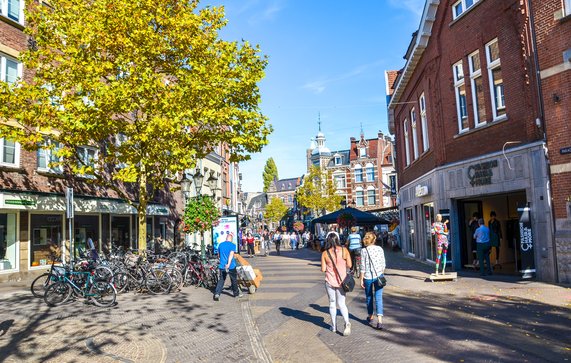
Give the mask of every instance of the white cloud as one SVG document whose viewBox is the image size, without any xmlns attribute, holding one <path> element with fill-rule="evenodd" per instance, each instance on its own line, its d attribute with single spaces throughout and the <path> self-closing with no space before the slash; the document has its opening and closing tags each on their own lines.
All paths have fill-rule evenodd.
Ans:
<svg viewBox="0 0 571 363">
<path fill-rule="evenodd" d="M 345 73 L 318 80 L 309 81 L 302 86 L 302 88 L 309 90 L 315 94 L 319 94 L 326 90 L 328 85 L 356 77 L 382 65 L 385 63 L 381 60 L 376 62 L 360 65 Z"/>
<path fill-rule="evenodd" d="M 425 2 L 425 0 L 389 0 L 389 5 L 393 7 L 405 9 L 413 13 L 419 17 L 421 16 L 424 8 Z"/>
<path fill-rule="evenodd" d="M 247 12 L 252 14 L 248 20 L 249 25 L 254 25 L 258 24 L 262 22 L 274 20 L 277 15 L 286 7 L 284 0 L 263 1 L 257 0 L 250 0 L 245 3 L 241 8 L 240 13 L 244 13 Z"/>
</svg>

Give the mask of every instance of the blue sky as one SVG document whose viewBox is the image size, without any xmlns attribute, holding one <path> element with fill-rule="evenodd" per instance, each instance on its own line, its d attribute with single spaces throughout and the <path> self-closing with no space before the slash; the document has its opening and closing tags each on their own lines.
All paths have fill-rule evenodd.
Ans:
<svg viewBox="0 0 571 363">
<path fill-rule="evenodd" d="M 261 109 L 275 129 L 268 144 L 261 153 L 251 155 L 251 160 L 240 163 L 243 191 L 262 191 L 262 172 L 267 158 L 273 157 L 277 165 L 280 179 L 300 176 L 306 172 L 305 151 L 318 130 L 318 114 L 321 119 L 327 146 L 332 150 L 349 148 L 349 137 L 359 137 L 361 124 L 367 138 L 375 138 L 379 130 L 388 135 L 384 71 L 390 69 L 401 69 L 404 65 L 403 56 L 414 32 L 418 27 L 425 0 L 359 0 L 353 1 L 327 0 L 202 0 L 200 7 L 208 5 L 224 5 L 228 24 L 220 36 L 227 40 L 246 40 L 254 44 L 259 44 L 263 54 L 270 57 L 265 79 L 260 83 L 262 100 Z"/>
</svg>

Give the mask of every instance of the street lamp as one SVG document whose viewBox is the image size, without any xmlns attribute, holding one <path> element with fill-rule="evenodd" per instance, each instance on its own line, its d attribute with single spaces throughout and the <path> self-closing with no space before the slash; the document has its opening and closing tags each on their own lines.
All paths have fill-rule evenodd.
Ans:
<svg viewBox="0 0 571 363">
<path fill-rule="evenodd" d="M 204 180 L 204 175 L 201 173 L 200 168 L 196 168 L 196 170 L 193 176 L 193 180 L 195 185 L 196 193 L 196 197 L 200 197 L 204 194 L 201 193 Z M 216 189 L 218 178 L 214 175 L 215 173 L 214 171 L 210 171 L 210 175 L 206 181 L 206 184 L 209 188 L 212 194 L 212 197 L 216 197 Z M 204 262 L 206 259 L 206 248 L 204 238 L 204 232 L 201 232 L 201 258 Z"/>
<path fill-rule="evenodd" d="M 188 179 L 185 172 L 181 181 L 180 181 L 183 200 L 183 215 L 184 215 L 188 201 L 190 197 L 190 189 L 192 181 Z M 190 237 L 188 233 L 185 233 L 185 246 L 188 246 L 190 243 Z"/>
<path fill-rule="evenodd" d="M 193 180 L 195 185 L 196 191 L 196 196 L 200 195 L 201 190 L 204 178 L 204 176 L 205 175 L 201 174 L 200 168 L 196 168 L 196 170 L 193 176 Z"/>
</svg>

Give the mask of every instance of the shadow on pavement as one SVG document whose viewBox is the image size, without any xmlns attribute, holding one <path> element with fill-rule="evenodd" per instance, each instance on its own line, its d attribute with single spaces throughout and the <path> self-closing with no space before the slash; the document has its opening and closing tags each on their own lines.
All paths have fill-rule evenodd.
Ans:
<svg viewBox="0 0 571 363">
<path fill-rule="evenodd" d="M 279 309 L 283 315 L 295 318 L 304 321 L 309 322 L 323 328 L 327 329 L 330 326 L 324 321 L 323 317 L 319 316 L 312 315 L 306 312 L 298 310 L 291 309 L 286 307 L 280 307 Z"/>
</svg>

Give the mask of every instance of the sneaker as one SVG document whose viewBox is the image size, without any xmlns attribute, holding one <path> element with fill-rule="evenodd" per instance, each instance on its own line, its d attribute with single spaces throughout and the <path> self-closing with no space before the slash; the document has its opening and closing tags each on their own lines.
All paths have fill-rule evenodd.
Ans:
<svg viewBox="0 0 571 363">
<path fill-rule="evenodd" d="M 242 292 L 240 292 L 237 297 L 240 298 L 242 298 L 244 296 Z"/>
<path fill-rule="evenodd" d="M 213 298 L 214 298 L 215 301 L 219 301 L 220 299 L 220 295 L 219 294 L 215 294 Z"/>
<path fill-rule="evenodd" d="M 345 328 L 343 332 L 343 336 L 349 336 L 351 332 L 351 323 L 346 323 Z"/>
<path fill-rule="evenodd" d="M 332 326 L 331 324 L 330 329 L 332 332 L 336 332 L 336 328 L 333 324 Z"/>
<path fill-rule="evenodd" d="M 377 322 L 376 329 L 381 330 L 383 330 L 384 329 L 383 324 L 384 323 L 379 322 L 378 324 Z"/>
</svg>

